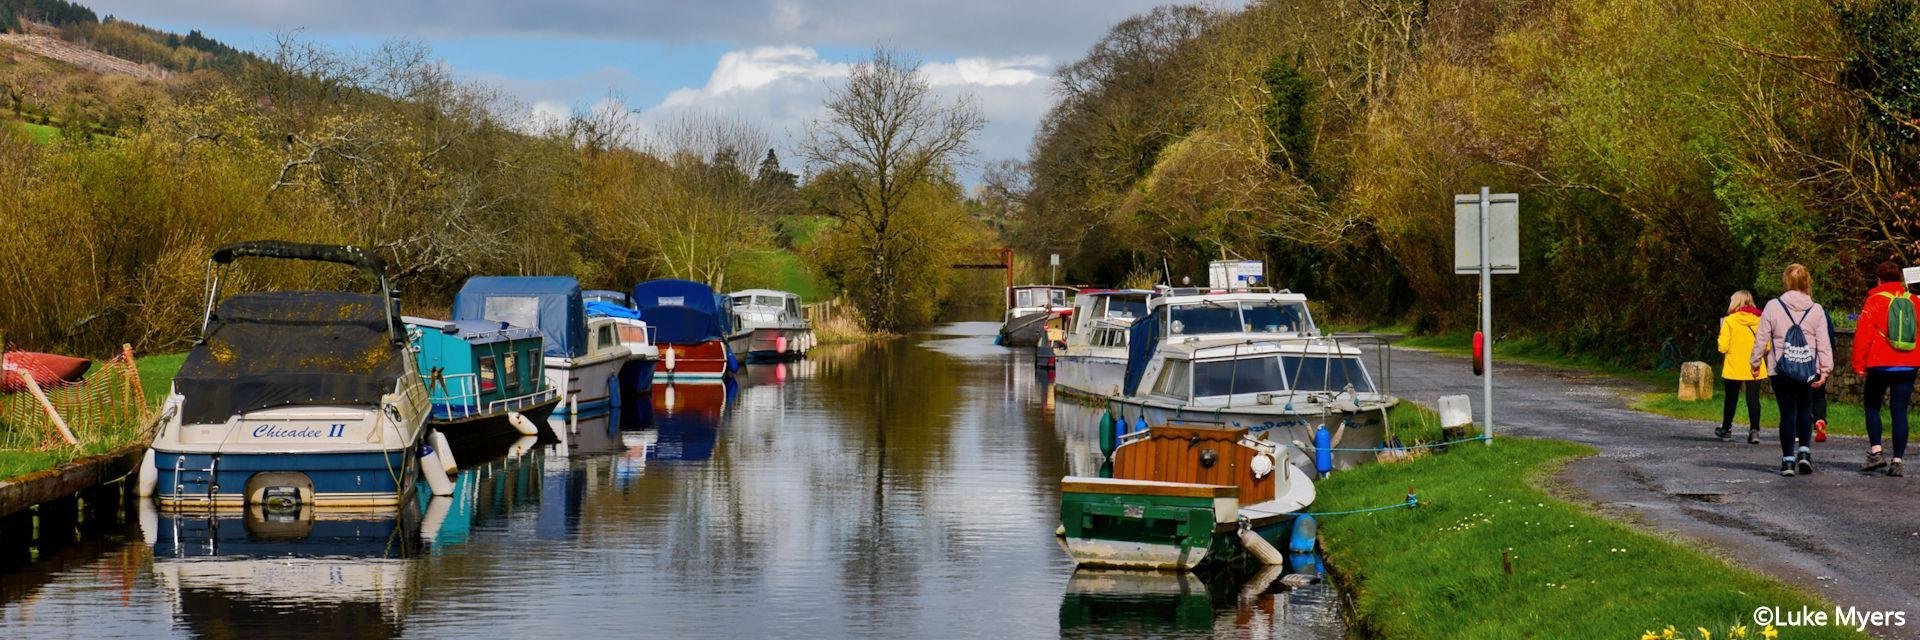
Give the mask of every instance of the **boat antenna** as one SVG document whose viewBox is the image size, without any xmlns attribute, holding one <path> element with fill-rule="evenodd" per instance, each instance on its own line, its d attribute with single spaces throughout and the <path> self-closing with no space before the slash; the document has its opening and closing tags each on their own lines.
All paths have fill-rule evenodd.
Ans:
<svg viewBox="0 0 1920 640">
<path fill-rule="evenodd" d="M 1173 282 L 1171 276 L 1170 267 L 1164 252 L 1162 255 L 1164 281 L 1167 286 L 1172 286 Z"/>
</svg>

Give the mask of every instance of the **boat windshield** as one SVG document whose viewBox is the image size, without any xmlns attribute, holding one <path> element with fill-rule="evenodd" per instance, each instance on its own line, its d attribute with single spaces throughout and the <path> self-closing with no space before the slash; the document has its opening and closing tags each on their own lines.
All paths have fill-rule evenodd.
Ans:
<svg viewBox="0 0 1920 640">
<path fill-rule="evenodd" d="M 1287 389 L 1282 364 L 1277 356 L 1197 362 L 1192 368 L 1193 392 L 1196 397 L 1223 396 L 1253 393 L 1282 392 Z"/>
<path fill-rule="evenodd" d="M 1136 299 L 1109 297 L 1106 306 L 1105 317 L 1120 319 L 1135 319 L 1145 316 L 1147 312 L 1147 302 L 1143 299 Z"/>
<path fill-rule="evenodd" d="M 1225 304 L 1209 302 L 1173 307 L 1170 312 L 1169 335 L 1189 335 L 1238 332 L 1242 330 L 1239 311 L 1237 304 Z"/>
<path fill-rule="evenodd" d="M 1014 294 L 1014 307 L 1026 308 L 1043 307 L 1049 306 L 1056 307 L 1064 307 L 1068 305 L 1066 289 L 1059 289 L 1031 288 L 1029 289 L 1015 289 Z"/>
<path fill-rule="evenodd" d="M 1272 333 L 1304 332 L 1309 328 L 1304 320 L 1306 316 L 1303 304 L 1296 302 L 1286 302 L 1274 300 L 1248 301 L 1241 303 L 1244 322 L 1249 332 Z"/>
<path fill-rule="evenodd" d="M 1356 392 L 1369 393 L 1375 391 L 1360 359 L 1355 357 L 1295 356 L 1284 356 L 1283 365 L 1288 378 L 1293 381 L 1293 388 L 1300 391 L 1342 391 L 1350 383 Z"/>
</svg>

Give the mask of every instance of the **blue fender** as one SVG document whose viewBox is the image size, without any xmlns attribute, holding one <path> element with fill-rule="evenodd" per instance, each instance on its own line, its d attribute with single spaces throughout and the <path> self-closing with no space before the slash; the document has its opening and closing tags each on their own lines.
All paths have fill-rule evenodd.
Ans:
<svg viewBox="0 0 1920 640">
<path fill-rule="evenodd" d="M 1315 468 L 1321 477 L 1326 477 L 1333 468 L 1331 445 L 1331 435 L 1323 425 L 1316 428 L 1314 435 L 1315 461 Z"/>
</svg>

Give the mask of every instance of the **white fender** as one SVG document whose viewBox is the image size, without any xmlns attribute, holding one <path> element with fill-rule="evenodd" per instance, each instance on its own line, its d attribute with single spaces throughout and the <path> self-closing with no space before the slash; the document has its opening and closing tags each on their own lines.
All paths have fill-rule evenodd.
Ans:
<svg viewBox="0 0 1920 640">
<path fill-rule="evenodd" d="M 157 483 L 157 469 L 155 461 L 156 453 L 150 448 L 145 454 L 138 470 L 136 486 L 136 495 L 143 499 L 151 498 L 155 491 Z"/>
<path fill-rule="evenodd" d="M 437 495 L 430 499 L 420 527 L 420 539 L 426 544 L 431 545 L 437 535 L 453 505 L 452 497 Z"/>
<path fill-rule="evenodd" d="M 780 334 L 776 336 L 775 342 L 776 352 L 779 353 L 787 353 L 788 341 L 784 334 Z"/>
<path fill-rule="evenodd" d="M 578 433 L 579 410 L 578 405 L 578 393 L 570 394 L 568 402 L 569 406 L 568 423 L 570 433 Z"/>
<path fill-rule="evenodd" d="M 1264 565 L 1281 565 L 1285 563 L 1285 555 L 1263 538 L 1250 529 L 1243 529 L 1238 532 L 1239 540 L 1244 548 L 1253 555 Z"/>
<path fill-rule="evenodd" d="M 677 360 L 676 357 L 676 352 L 677 350 L 670 347 L 666 350 L 665 361 L 666 369 L 671 373 L 676 367 Z"/>
<path fill-rule="evenodd" d="M 138 519 L 143 539 L 150 547 L 156 543 L 158 536 L 159 529 L 158 512 L 157 507 L 152 500 L 143 499 L 138 501 Z"/>
<path fill-rule="evenodd" d="M 446 475 L 455 475 L 458 471 L 457 462 L 445 436 L 439 430 L 435 430 L 430 433 L 430 438 L 438 459 L 438 468 Z"/>
<path fill-rule="evenodd" d="M 511 460 L 520 458 L 530 452 L 537 444 L 538 437 L 532 435 L 526 435 L 518 439 L 510 446 L 505 455 L 507 459 Z"/>
<path fill-rule="evenodd" d="M 453 483 L 446 473 L 440 468 L 440 463 L 434 459 L 429 459 L 427 455 L 423 454 L 419 465 L 421 474 L 428 484 L 433 496 L 451 496 L 453 492 Z"/>
<path fill-rule="evenodd" d="M 508 411 L 508 421 L 516 430 L 524 436 L 533 436 L 538 434 L 538 427 L 528 418 L 518 412 Z"/>
</svg>

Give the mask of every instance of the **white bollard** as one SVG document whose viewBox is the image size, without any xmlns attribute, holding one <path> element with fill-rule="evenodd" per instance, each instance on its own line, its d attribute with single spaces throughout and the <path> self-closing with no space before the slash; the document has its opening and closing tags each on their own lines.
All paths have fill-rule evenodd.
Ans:
<svg viewBox="0 0 1920 640">
<path fill-rule="evenodd" d="M 155 452 L 150 448 L 145 454 L 137 475 L 136 493 L 139 498 L 146 499 L 153 497 L 157 483 L 157 469 L 155 461 Z"/>
<path fill-rule="evenodd" d="M 508 414 L 509 423 L 520 433 L 524 436 L 533 436 L 538 434 L 538 427 L 530 419 L 519 413 L 510 411 Z"/>
<path fill-rule="evenodd" d="M 458 471 L 457 463 L 445 436 L 438 430 L 430 431 L 430 438 L 436 453 L 443 475 L 455 475 Z"/>
<path fill-rule="evenodd" d="M 1438 403 L 1438 411 L 1442 428 L 1447 428 L 1469 426 L 1473 425 L 1472 407 L 1470 398 L 1465 395 L 1451 395 L 1440 397 Z"/>
</svg>

